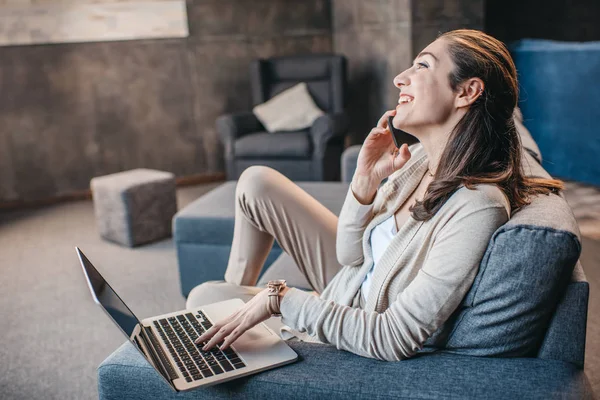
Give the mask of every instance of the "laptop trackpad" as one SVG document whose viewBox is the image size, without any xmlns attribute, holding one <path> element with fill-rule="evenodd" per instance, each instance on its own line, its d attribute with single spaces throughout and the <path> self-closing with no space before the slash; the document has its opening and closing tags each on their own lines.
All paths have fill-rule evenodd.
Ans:
<svg viewBox="0 0 600 400">
<path fill-rule="evenodd" d="M 273 334 L 271 331 L 264 327 L 262 323 L 258 325 L 245 332 L 240 338 L 240 339 L 247 340 L 254 340 L 264 338 L 269 336 Z"/>
</svg>

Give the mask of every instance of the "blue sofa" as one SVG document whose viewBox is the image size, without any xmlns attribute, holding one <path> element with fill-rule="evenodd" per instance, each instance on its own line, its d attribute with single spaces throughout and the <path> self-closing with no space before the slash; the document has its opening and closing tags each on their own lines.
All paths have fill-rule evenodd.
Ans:
<svg viewBox="0 0 600 400">
<path fill-rule="evenodd" d="M 429 339 L 419 354 L 411 359 L 393 363 L 364 358 L 326 345 L 295 342 L 288 343 L 299 355 L 299 362 L 228 383 L 183 393 L 174 393 L 127 341 L 99 366 L 98 375 L 100 399 L 200 399 L 241 398 L 247 399 L 314 398 L 342 399 L 357 398 L 470 398 L 593 399 L 589 383 L 583 371 L 589 287 L 578 259 L 581 251 L 579 231 L 571 210 L 562 195 L 538 196 L 530 205 L 513 215 L 493 236 L 483 258 L 475 282 L 461 305 L 446 324 Z M 223 279 L 233 231 L 233 187 L 230 181 L 192 203 L 174 217 L 174 234 L 179 256 L 182 290 L 184 294 L 202 281 Z M 347 182 L 302 182 L 302 186 L 334 212 L 339 212 L 348 186 Z M 300 287 L 306 284 L 293 275 L 294 265 L 279 262 L 266 269 L 261 279 L 265 280 L 270 275 L 290 279 Z M 352 176 L 359 147 L 346 149 L 342 159 L 343 176 L 347 181 Z M 526 171 L 531 176 L 548 176 L 530 149 L 523 154 Z M 287 256 L 275 245 L 269 260 Z"/>
<path fill-rule="evenodd" d="M 520 106 L 527 126 L 544 156 L 543 166 L 552 176 L 584 182 L 600 186 L 600 164 L 597 156 L 600 152 L 600 139 L 598 124 L 600 117 L 600 85 L 595 83 L 600 73 L 600 41 L 592 42 L 565 42 L 537 39 L 524 39 L 512 43 L 509 47 L 518 70 L 520 87 Z"/>
</svg>

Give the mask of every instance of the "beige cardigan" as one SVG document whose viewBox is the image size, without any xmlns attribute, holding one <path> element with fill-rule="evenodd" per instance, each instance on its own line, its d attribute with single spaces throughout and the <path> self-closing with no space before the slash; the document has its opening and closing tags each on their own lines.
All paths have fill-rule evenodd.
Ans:
<svg viewBox="0 0 600 400">
<path fill-rule="evenodd" d="M 360 287 L 373 263 L 369 237 L 373 228 L 397 210 L 416 188 L 427 170 L 427 156 L 421 144 L 417 143 L 410 147 L 412 155 L 406 165 L 391 175 L 386 183 L 380 186 L 371 205 L 361 205 L 349 189 L 339 217 L 337 232 L 337 258 L 343 266 L 319 297 L 297 289 L 288 290 L 281 303 L 282 322 L 293 329 L 335 346 L 362 356 L 391 361 L 401 360 L 413 356 L 436 330 L 441 327 L 459 305 L 472 284 L 485 251 L 494 232 L 510 218 L 510 203 L 503 193 L 496 185 L 477 185 L 473 191 L 461 185 L 429 221 L 417 221 L 410 217 L 393 238 L 373 273 L 372 286 L 363 308 L 360 308 Z"/>
</svg>

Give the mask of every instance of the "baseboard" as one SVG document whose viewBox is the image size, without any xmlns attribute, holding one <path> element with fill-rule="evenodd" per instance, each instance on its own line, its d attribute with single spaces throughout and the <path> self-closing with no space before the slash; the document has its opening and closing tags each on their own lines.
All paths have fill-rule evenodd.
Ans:
<svg viewBox="0 0 600 400">
<path fill-rule="evenodd" d="M 0 210 L 13 210 L 27 208 L 35 208 L 67 202 L 87 200 L 92 200 L 92 194 L 90 189 L 85 189 L 87 190 L 76 191 L 40 199 L 30 200 L 0 201 Z M 206 183 L 218 182 L 226 179 L 225 173 L 213 173 L 211 174 L 200 174 L 178 177 L 176 179 L 176 187 L 182 187 Z"/>
</svg>

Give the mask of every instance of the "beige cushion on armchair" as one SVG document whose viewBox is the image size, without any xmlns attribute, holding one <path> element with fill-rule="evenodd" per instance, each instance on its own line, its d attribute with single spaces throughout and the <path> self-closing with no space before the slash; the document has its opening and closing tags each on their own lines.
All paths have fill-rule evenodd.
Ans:
<svg viewBox="0 0 600 400">
<path fill-rule="evenodd" d="M 325 113 L 316 105 L 309 92 L 306 83 L 302 82 L 280 93 L 264 103 L 254 107 L 252 111 L 269 132 L 284 131 L 298 131 L 310 127 L 316 118 L 317 118 Z"/>
</svg>

